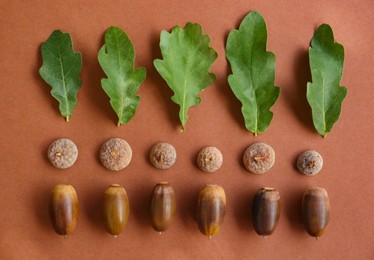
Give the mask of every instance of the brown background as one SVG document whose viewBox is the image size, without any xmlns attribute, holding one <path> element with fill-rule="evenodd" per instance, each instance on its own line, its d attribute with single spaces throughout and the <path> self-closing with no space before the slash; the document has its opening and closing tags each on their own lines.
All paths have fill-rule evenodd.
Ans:
<svg viewBox="0 0 374 260">
<path fill-rule="evenodd" d="M 277 258 L 286 259 L 374 259 L 373 138 L 373 68 L 374 64 L 373 1 L 197 1 L 23 1 L 0 2 L 0 44 L 1 48 L 0 75 L 1 146 L 0 259 L 67 259 L 111 259 L 115 258 L 138 259 L 209 259 Z M 276 53 L 276 84 L 281 87 L 281 96 L 273 108 L 274 117 L 268 132 L 254 138 L 244 127 L 239 103 L 228 86 L 227 77 L 230 71 L 224 52 L 225 42 L 229 31 L 237 27 L 246 14 L 255 9 L 264 15 L 268 30 L 268 49 Z M 189 21 L 200 23 L 212 40 L 212 47 L 220 54 L 211 71 L 217 74 L 217 81 L 203 92 L 201 105 L 190 109 L 185 133 L 179 133 L 178 107 L 170 99 L 172 93 L 153 67 L 152 60 L 161 57 L 158 45 L 160 30 L 169 30 L 177 24 L 183 26 Z M 313 128 L 310 109 L 305 98 L 306 84 L 310 79 L 307 50 L 314 31 L 320 23 L 329 23 L 333 28 L 336 40 L 344 45 L 346 54 L 342 84 L 348 88 L 348 95 L 344 103 L 340 119 L 326 139 L 321 138 Z M 104 75 L 97 61 L 97 52 L 102 45 L 104 32 L 111 25 L 119 26 L 126 31 L 135 46 L 137 66 L 144 66 L 147 70 L 147 79 L 138 91 L 141 101 L 135 116 L 128 125 L 116 128 L 116 117 L 99 82 Z M 72 33 L 75 50 L 82 52 L 83 60 L 82 78 L 83 84 L 78 96 L 79 101 L 69 124 L 59 115 L 57 102 L 49 95 L 50 89 L 39 76 L 38 70 L 41 65 L 40 45 L 55 28 Z M 193 219 L 198 191 L 206 183 L 220 184 L 225 188 L 228 202 L 227 213 L 221 232 L 210 241 L 200 234 Z M 52 229 L 46 211 L 50 191 L 57 183 L 70 183 L 76 187 L 80 204 L 80 217 L 76 231 L 68 238 L 57 236 Z M 312 186 L 322 186 L 329 192 L 332 208 L 328 232 L 317 241 L 307 235 L 300 220 L 300 199 L 305 189 Z M 281 219 L 275 233 L 264 240 L 254 233 L 250 216 L 251 201 L 256 190 L 263 186 L 273 186 L 280 191 L 282 203 Z M 120 183 L 127 189 L 132 211 L 126 231 L 116 239 L 104 232 L 100 203 L 103 192 L 110 183 Z M 169 230 L 160 236 L 150 228 L 147 207 L 149 195 L 156 182 L 166 180 L 171 183 L 177 195 L 178 211 L 175 221 Z M 130 166 L 120 173 L 112 173 L 103 168 L 98 159 L 98 152 L 102 142 L 111 137 L 121 137 L 127 140 L 133 148 L 134 155 Z M 274 147 L 277 156 L 275 166 L 268 174 L 261 176 L 250 175 L 241 165 L 241 156 L 246 147 L 256 141 L 263 141 Z M 75 165 L 66 171 L 52 168 L 46 157 L 46 150 L 53 139 L 67 137 L 75 141 L 79 149 L 79 157 Z M 162 171 L 153 168 L 147 160 L 148 152 L 154 143 L 165 140 L 176 147 L 178 155 L 177 163 L 170 170 Z M 224 154 L 224 164 L 220 171 L 206 176 L 195 166 L 195 155 L 205 145 L 216 145 Z M 322 172 L 314 177 L 304 177 L 294 168 L 297 155 L 305 149 L 316 149 L 323 155 L 325 163 Z"/>
</svg>

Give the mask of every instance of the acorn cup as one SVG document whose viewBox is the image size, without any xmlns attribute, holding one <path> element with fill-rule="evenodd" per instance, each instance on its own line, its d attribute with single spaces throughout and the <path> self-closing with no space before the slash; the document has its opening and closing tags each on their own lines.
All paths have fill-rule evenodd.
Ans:
<svg viewBox="0 0 374 260">
<path fill-rule="evenodd" d="M 69 185 L 61 184 L 57 184 L 53 189 L 51 193 L 51 197 L 49 207 L 49 213 L 50 219 L 54 229 L 57 234 L 66 236 L 71 234 L 75 230 L 78 218 L 79 212 L 78 204 L 78 200 L 76 192 L 73 186 Z"/>
<path fill-rule="evenodd" d="M 255 195 L 253 205 L 253 226 L 257 234 L 264 237 L 271 235 L 274 231 L 279 221 L 280 215 L 280 206 L 281 206 L 279 193 L 276 189 L 272 188 L 265 187 L 258 190 Z"/>
<path fill-rule="evenodd" d="M 222 224 L 223 224 L 226 208 L 226 198 L 224 190 L 220 185 L 207 185 L 200 191 L 198 199 L 197 212 L 197 222 L 200 232 L 204 235 L 210 238 L 218 233 Z"/>
<path fill-rule="evenodd" d="M 124 188 L 117 184 L 112 184 L 105 190 L 104 195 L 104 211 L 105 227 L 108 232 L 112 235 L 116 236 L 122 233 L 127 223 L 129 217 L 130 211 L 130 207 L 128 197 Z"/>
<path fill-rule="evenodd" d="M 314 188 L 310 188 L 306 190 L 303 196 L 302 203 L 302 218 L 306 229 L 309 234 L 317 239 L 317 238 L 321 236 L 325 233 L 329 221 L 330 209 L 330 204 L 327 191 L 324 188 L 316 187 Z"/>
<path fill-rule="evenodd" d="M 173 189 L 168 182 L 160 182 L 154 187 L 151 198 L 150 207 L 151 222 L 152 226 L 156 231 L 160 233 L 160 234 L 168 229 L 172 223 L 174 219 L 176 211 L 176 203 L 175 194 Z"/>
</svg>

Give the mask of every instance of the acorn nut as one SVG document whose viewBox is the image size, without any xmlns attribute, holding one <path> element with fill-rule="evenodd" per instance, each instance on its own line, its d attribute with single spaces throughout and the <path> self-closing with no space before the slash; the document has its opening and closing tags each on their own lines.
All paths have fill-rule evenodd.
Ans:
<svg viewBox="0 0 374 260">
<path fill-rule="evenodd" d="M 210 238 L 218 233 L 222 224 L 223 224 L 225 214 L 226 206 L 226 198 L 224 190 L 220 185 L 207 185 L 200 191 L 198 199 L 197 212 L 197 222 L 200 232 L 204 235 Z"/>
<path fill-rule="evenodd" d="M 112 184 L 105 190 L 104 195 L 104 211 L 105 227 L 108 232 L 112 235 L 116 236 L 120 234 L 124 229 L 127 223 L 129 216 L 130 211 L 130 207 L 128 197 L 126 192 L 124 188 L 117 184 Z"/>
<path fill-rule="evenodd" d="M 253 205 L 253 226 L 257 234 L 264 237 L 271 235 L 274 231 L 279 221 L 280 215 L 280 197 L 279 193 L 276 189 L 272 188 L 265 187 L 258 190 L 255 195 Z"/>
<path fill-rule="evenodd" d="M 316 238 L 321 236 L 325 233 L 329 221 L 330 209 L 330 204 L 327 192 L 324 188 L 316 187 L 314 188 L 310 188 L 306 190 L 303 196 L 302 203 L 302 218 L 306 229 L 309 234 L 310 235 Z"/>
<path fill-rule="evenodd" d="M 63 184 L 59 184 L 54 187 L 51 193 L 51 197 L 49 207 L 49 216 L 54 229 L 57 234 L 66 236 L 72 233 L 75 229 L 77 223 L 79 212 L 78 205 L 78 201 L 76 192 L 73 186 Z"/>
<path fill-rule="evenodd" d="M 176 203 L 175 194 L 173 189 L 168 182 L 159 182 L 154 188 L 152 193 L 150 207 L 151 223 L 153 228 L 160 233 L 165 231 L 169 228 L 173 221 L 176 211 Z"/>
</svg>

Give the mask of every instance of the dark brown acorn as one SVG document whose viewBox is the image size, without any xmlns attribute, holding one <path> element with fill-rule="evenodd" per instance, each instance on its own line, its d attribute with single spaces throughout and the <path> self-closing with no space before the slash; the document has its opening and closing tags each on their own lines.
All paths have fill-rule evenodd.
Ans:
<svg viewBox="0 0 374 260">
<path fill-rule="evenodd" d="M 276 189 L 272 188 L 265 187 L 258 190 L 254 198 L 253 207 L 253 225 L 255 230 L 258 235 L 263 236 L 267 236 L 271 235 L 274 231 L 278 223 L 280 215 L 280 197 L 279 193 Z"/>
<path fill-rule="evenodd" d="M 52 225 L 57 234 L 66 236 L 72 233 L 76 226 L 79 214 L 77 194 L 73 186 L 70 185 L 60 184 L 54 187 L 51 193 L 51 198 L 49 206 L 49 214 Z"/>
<path fill-rule="evenodd" d="M 302 216 L 305 228 L 310 235 L 317 238 L 321 236 L 325 233 L 329 220 L 330 210 L 330 205 L 327 191 L 324 188 L 316 187 L 314 188 L 310 188 L 305 191 L 302 201 Z"/>
<path fill-rule="evenodd" d="M 130 211 L 130 207 L 128 197 L 124 188 L 117 184 L 112 184 L 105 190 L 104 197 L 104 212 L 105 226 L 107 231 L 112 235 L 116 236 L 120 234 L 124 229 L 127 223 L 129 216 Z"/>
<path fill-rule="evenodd" d="M 197 209 L 197 221 L 198 227 L 201 233 L 209 237 L 209 239 L 218 233 L 222 224 L 224 220 L 226 204 L 226 198 L 224 190 L 221 186 L 217 185 L 206 185 L 199 193 Z"/>
<path fill-rule="evenodd" d="M 173 189 L 168 182 L 161 182 L 156 185 L 153 190 L 150 206 L 151 222 L 154 229 L 160 233 L 166 231 L 173 222 L 176 210 L 176 203 L 175 194 Z"/>
</svg>

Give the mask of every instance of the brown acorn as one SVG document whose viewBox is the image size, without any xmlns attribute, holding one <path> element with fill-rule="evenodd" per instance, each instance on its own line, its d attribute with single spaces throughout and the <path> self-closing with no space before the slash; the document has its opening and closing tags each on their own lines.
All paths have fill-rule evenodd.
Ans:
<svg viewBox="0 0 374 260">
<path fill-rule="evenodd" d="M 66 236 L 72 233 L 76 226 L 79 214 L 77 194 L 73 186 L 70 185 L 60 184 L 54 187 L 51 193 L 51 198 L 49 206 L 49 214 L 52 225 L 57 234 Z"/>
<path fill-rule="evenodd" d="M 302 216 L 305 228 L 310 235 L 317 238 L 323 235 L 326 230 L 329 220 L 330 209 L 330 205 L 328 196 L 327 192 L 324 188 L 317 187 L 313 188 L 310 188 L 305 191 L 302 201 Z"/>
<path fill-rule="evenodd" d="M 278 223 L 280 215 L 280 197 L 279 193 L 276 189 L 272 188 L 265 187 L 258 190 L 254 198 L 253 207 L 253 225 L 255 230 L 257 234 L 265 237 L 271 235 L 274 231 Z"/>
<path fill-rule="evenodd" d="M 197 221 L 198 227 L 201 233 L 209 237 L 209 239 L 218 233 L 222 224 L 224 220 L 226 204 L 226 198 L 224 190 L 221 186 L 217 185 L 206 185 L 199 193 L 197 209 Z"/>
<path fill-rule="evenodd" d="M 175 194 L 173 189 L 168 182 L 161 182 L 156 185 L 153 190 L 150 206 L 151 222 L 154 229 L 160 233 L 166 231 L 173 222 L 176 210 L 176 203 Z"/>
<path fill-rule="evenodd" d="M 115 236 L 119 235 L 124 229 L 127 223 L 129 216 L 130 211 L 130 207 L 128 197 L 124 188 L 117 184 L 112 184 L 105 190 L 104 195 L 104 212 L 105 226 L 107 231 L 111 234 Z"/>
</svg>

